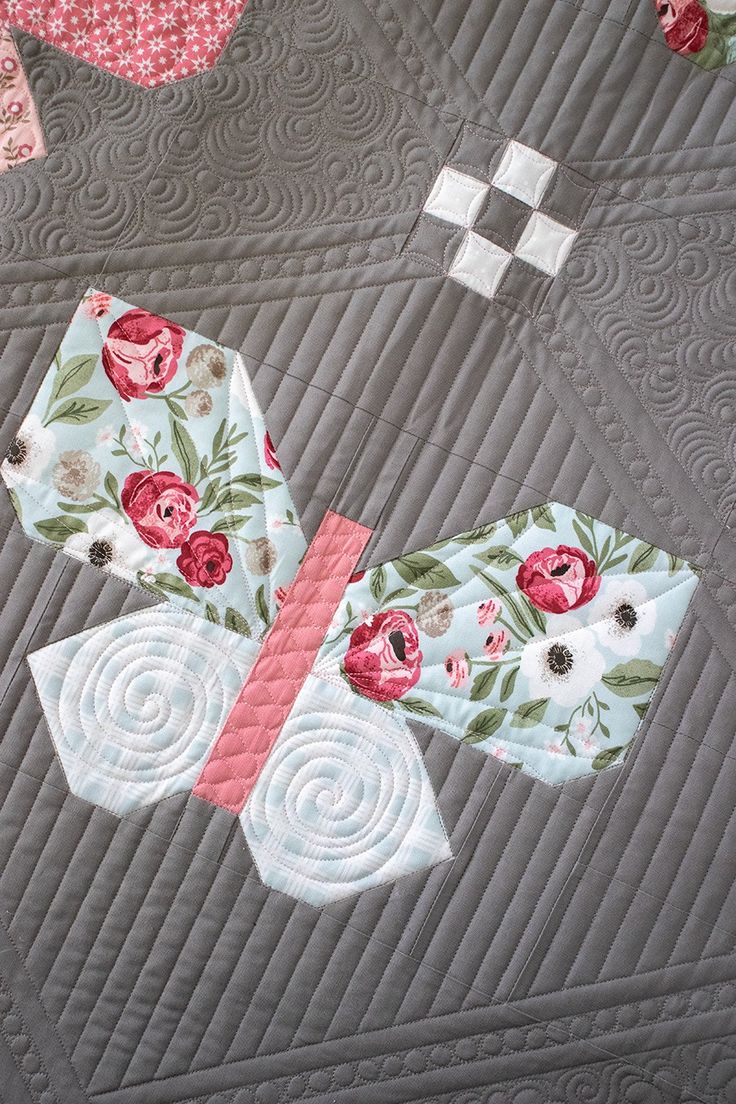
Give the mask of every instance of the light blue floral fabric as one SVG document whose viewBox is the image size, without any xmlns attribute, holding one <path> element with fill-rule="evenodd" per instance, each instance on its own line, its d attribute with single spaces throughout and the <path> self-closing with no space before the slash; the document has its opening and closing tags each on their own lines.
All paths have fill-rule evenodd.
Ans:
<svg viewBox="0 0 736 1104">
<path fill-rule="evenodd" d="M 656 686 L 698 579 L 688 563 L 562 505 L 545 504 L 375 568 L 349 585 L 315 667 L 322 677 L 346 682 L 354 691 L 381 703 L 385 709 L 422 719 L 457 738 L 551 783 L 559 783 L 618 762 L 633 739 Z"/>
<path fill-rule="evenodd" d="M 26 533 L 204 617 L 252 638 L 261 638 L 274 619 L 280 600 L 295 574 L 306 547 L 291 498 L 240 355 L 178 325 L 92 289 L 81 302 L 44 381 L 0 468 Z"/>
</svg>

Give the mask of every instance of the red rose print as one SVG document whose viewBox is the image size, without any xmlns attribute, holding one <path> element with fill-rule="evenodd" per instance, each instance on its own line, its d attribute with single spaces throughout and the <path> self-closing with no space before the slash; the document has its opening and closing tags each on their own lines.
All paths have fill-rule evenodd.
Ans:
<svg viewBox="0 0 736 1104">
<path fill-rule="evenodd" d="M 129 474 L 124 482 L 121 494 L 122 506 L 143 541 L 153 548 L 169 548 L 180 547 L 186 540 L 197 519 L 196 506 L 199 496 L 195 488 L 174 473 L 165 471 L 156 473 L 147 469 Z"/>
<path fill-rule="evenodd" d="M 268 467 L 275 470 L 281 470 L 281 466 L 278 460 L 276 453 L 275 448 L 268 432 L 266 432 L 264 438 L 264 446 L 265 460 Z"/>
<path fill-rule="evenodd" d="M 684 55 L 699 52 L 705 45 L 708 35 L 709 24 L 707 11 L 698 0 L 656 0 L 657 15 L 664 32 L 666 42 L 670 49 Z"/>
<path fill-rule="evenodd" d="M 190 585 L 209 588 L 224 583 L 227 576 L 233 565 L 227 538 L 224 534 L 198 530 L 191 534 L 181 547 L 181 552 L 176 561 L 177 567 L 184 578 Z"/>
<path fill-rule="evenodd" d="M 377 701 L 387 701 L 399 699 L 416 684 L 420 676 L 423 656 L 420 650 L 417 628 L 411 617 L 403 611 L 389 610 L 376 615 L 356 628 L 351 635 L 349 647 L 344 660 L 345 673 L 355 689 L 365 696 Z"/>
<path fill-rule="evenodd" d="M 111 324 L 102 349 L 102 365 L 109 379 L 124 400 L 143 399 L 150 393 L 161 392 L 176 372 L 185 334 L 184 330 L 175 324 L 139 308 L 135 308 L 126 312 Z"/>
<path fill-rule="evenodd" d="M 556 550 L 545 548 L 530 555 L 519 567 L 516 578 L 517 585 L 536 608 L 549 613 L 563 613 L 577 608 L 592 600 L 599 588 L 601 581 L 595 561 L 590 558 L 579 548 L 561 545 Z"/>
</svg>

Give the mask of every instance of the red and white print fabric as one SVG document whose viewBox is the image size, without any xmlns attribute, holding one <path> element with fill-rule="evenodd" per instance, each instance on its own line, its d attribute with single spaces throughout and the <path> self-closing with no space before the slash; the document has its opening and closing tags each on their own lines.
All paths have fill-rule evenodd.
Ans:
<svg viewBox="0 0 736 1104">
<path fill-rule="evenodd" d="M 211 68 L 217 61 L 245 6 L 246 0 L 0 0 L 0 25 L 4 21 L 103 69 L 146 87 L 170 83 Z"/>
</svg>

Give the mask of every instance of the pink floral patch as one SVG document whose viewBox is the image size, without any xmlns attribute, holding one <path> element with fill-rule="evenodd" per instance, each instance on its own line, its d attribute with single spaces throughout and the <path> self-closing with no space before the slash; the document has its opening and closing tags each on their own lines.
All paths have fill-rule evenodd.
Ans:
<svg viewBox="0 0 736 1104">
<path fill-rule="evenodd" d="M 46 152 L 43 134 L 20 59 L 9 29 L 5 27 L 2 16 L 3 6 L 0 0 L 0 172 L 34 158 L 44 156 Z"/>
<path fill-rule="evenodd" d="M 4 6 L 8 22 L 77 57 L 145 87 L 152 87 L 179 80 L 211 68 L 217 61 L 245 6 L 246 0 L 64 0 L 7 0 L 6 6 L 0 1 L 0 20 Z"/>
</svg>

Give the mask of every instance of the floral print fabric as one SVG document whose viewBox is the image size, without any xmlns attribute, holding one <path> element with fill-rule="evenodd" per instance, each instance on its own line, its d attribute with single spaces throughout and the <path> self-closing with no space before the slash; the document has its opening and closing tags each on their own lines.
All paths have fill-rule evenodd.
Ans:
<svg viewBox="0 0 736 1104">
<path fill-rule="evenodd" d="M 706 69 L 716 69 L 736 61 L 736 0 L 661 0 L 655 0 L 656 11 L 667 44 L 671 49 Z"/>
<path fill-rule="evenodd" d="M 26 533 L 82 560 L 239 633 L 259 640 L 269 627 L 307 547 L 289 493 L 241 358 L 235 353 L 154 314 L 91 290 L 81 302 L 29 413 L 9 447 L 1 470 Z"/>
<path fill-rule="evenodd" d="M 559 504 L 546 504 L 402 557 L 358 576 L 350 583 L 314 669 L 324 678 L 346 683 L 352 690 L 392 711 L 422 719 L 457 738 L 553 784 L 600 769 L 621 760 L 647 708 L 698 579 L 689 565 L 669 554 Z"/>
<path fill-rule="evenodd" d="M 98 0 L 0 0 L 0 18 L 75 56 L 146 87 L 172 82 L 209 69 L 216 63 L 245 6 L 246 0 Z"/>
<path fill-rule="evenodd" d="M 44 156 L 46 152 L 42 130 L 18 52 L 9 29 L 2 21 L 2 7 L 0 3 L 0 172 L 37 157 Z"/>
</svg>

